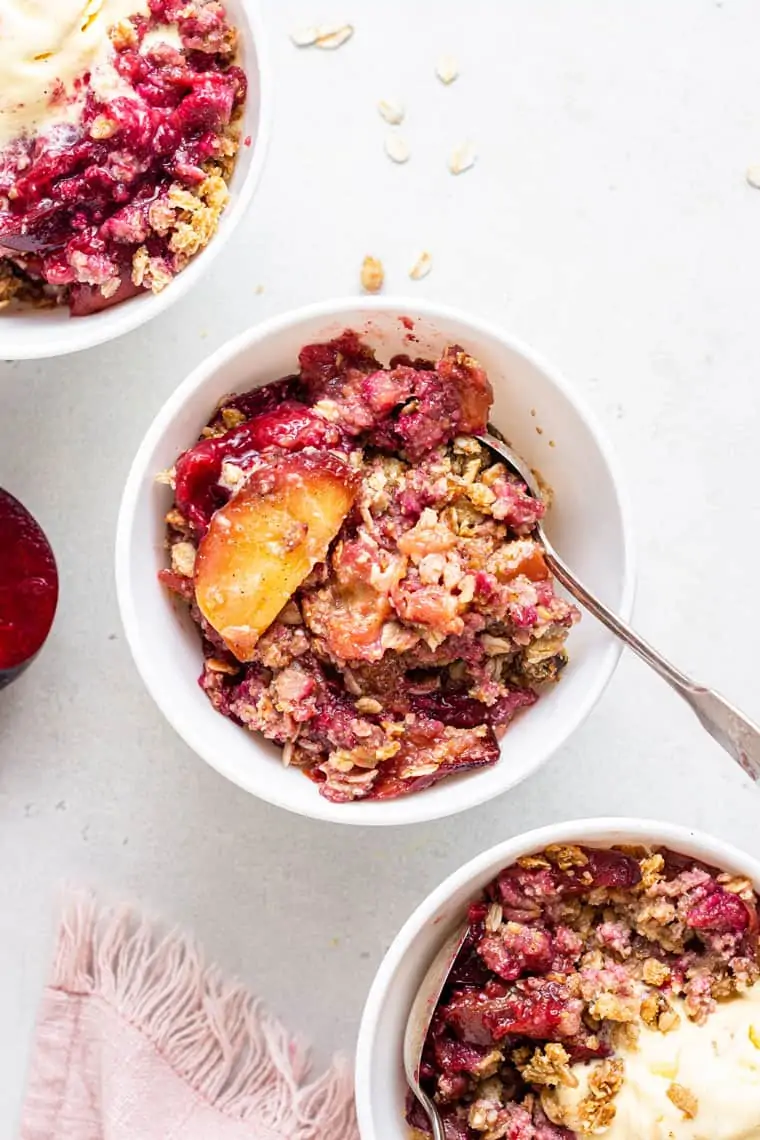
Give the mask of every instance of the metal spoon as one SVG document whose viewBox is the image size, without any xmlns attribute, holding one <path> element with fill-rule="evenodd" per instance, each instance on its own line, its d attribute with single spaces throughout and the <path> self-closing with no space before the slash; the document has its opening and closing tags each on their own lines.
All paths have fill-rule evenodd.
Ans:
<svg viewBox="0 0 760 1140">
<path fill-rule="evenodd" d="M 760 780 L 760 728 L 718 693 L 694 681 L 671 664 L 583 585 L 554 549 L 540 520 L 533 531 L 544 549 L 547 564 L 555 577 L 577 601 L 661 675 L 690 706 L 706 730 L 733 758 L 754 781 Z M 489 433 L 477 437 L 480 442 L 499 455 L 524 482 L 533 497 L 540 498 L 540 492 L 535 477 L 524 461 L 505 443 L 494 434 L 495 430 L 489 423 Z"/>
<path fill-rule="evenodd" d="M 444 1127 L 434 1102 L 421 1087 L 419 1079 L 422 1053 L 432 1019 L 444 986 L 469 930 L 469 921 L 462 926 L 458 926 L 443 944 L 431 964 L 422 982 L 412 1005 L 408 1019 L 404 1038 L 403 1055 L 405 1074 L 409 1087 L 425 1111 L 431 1124 L 433 1140 L 446 1140 Z"/>
</svg>

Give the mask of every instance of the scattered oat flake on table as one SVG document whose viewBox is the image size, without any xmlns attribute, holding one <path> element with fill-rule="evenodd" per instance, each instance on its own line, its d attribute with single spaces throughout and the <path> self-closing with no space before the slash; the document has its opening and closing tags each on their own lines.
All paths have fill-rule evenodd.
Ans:
<svg viewBox="0 0 760 1140">
<path fill-rule="evenodd" d="M 449 169 L 451 173 L 457 175 L 471 168 L 475 163 L 477 156 L 472 144 L 468 142 L 461 145 L 454 150 L 449 160 Z"/>
<path fill-rule="evenodd" d="M 459 70 L 456 60 L 450 55 L 443 55 L 438 60 L 436 66 L 436 74 L 440 81 L 446 85 L 449 85 L 455 81 L 459 74 Z"/>
<path fill-rule="evenodd" d="M 396 133 L 392 133 L 386 136 L 385 143 L 385 149 L 388 156 L 393 161 L 400 164 L 407 162 L 410 156 L 410 152 L 409 147 L 403 137 Z"/>
<path fill-rule="evenodd" d="M 384 280 L 384 270 L 381 260 L 368 255 L 363 260 L 360 277 L 363 289 L 367 292 L 374 293 L 379 291 L 382 287 Z"/>
<path fill-rule="evenodd" d="M 752 187 L 760 189 L 760 163 L 754 163 L 747 168 L 746 175 L 746 180 Z"/>
<path fill-rule="evenodd" d="M 388 123 L 392 125 L 398 125 L 403 121 L 405 114 L 405 108 L 401 103 L 391 100 L 380 100 L 378 104 L 378 110 L 382 118 Z"/>
<path fill-rule="evenodd" d="M 319 34 L 318 28 L 315 26 L 297 28 L 290 33 L 290 38 L 296 47 L 306 47 L 315 44 Z"/>
<path fill-rule="evenodd" d="M 321 28 L 316 42 L 316 46 L 322 49 L 326 49 L 331 50 L 339 47 L 352 37 L 354 30 L 353 26 L 348 24 L 335 28 L 326 29 Z"/>
<path fill-rule="evenodd" d="M 320 26 L 318 29 L 318 35 L 315 41 L 315 46 L 321 49 L 332 50 L 338 48 L 350 39 L 354 32 L 353 26 L 349 24 L 340 25 Z"/>
<path fill-rule="evenodd" d="M 420 280 L 428 275 L 432 267 L 432 257 L 429 252 L 423 251 L 419 256 L 410 270 L 409 273 L 410 278 L 414 280 Z"/>
<path fill-rule="evenodd" d="M 294 30 L 290 35 L 291 41 L 299 48 L 314 46 L 326 50 L 332 50 L 339 47 L 350 39 L 354 32 L 353 26 L 349 24 L 334 24 L 330 25 L 309 26 Z"/>
</svg>

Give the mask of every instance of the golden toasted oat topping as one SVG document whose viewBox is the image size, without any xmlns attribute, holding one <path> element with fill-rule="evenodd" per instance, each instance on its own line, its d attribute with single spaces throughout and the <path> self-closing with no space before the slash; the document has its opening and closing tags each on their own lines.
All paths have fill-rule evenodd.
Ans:
<svg viewBox="0 0 760 1140">
<path fill-rule="evenodd" d="M 685 1119 L 692 1119 L 696 1117 L 699 1105 L 698 1099 L 692 1091 L 677 1083 L 672 1083 L 669 1087 L 666 1094 L 671 1101 L 682 1113 Z"/>
<path fill-rule="evenodd" d="M 513 1059 L 523 1078 L 529 1084 L 552 1087 L 559 1085 L 574 1087 L 579 1083 L 570 1068 L 570 1056 L 560 1043 L 548 1043 L 542 1048 L 536 1048 L 526 1061 L 524 1057 L 527 1050 L 516 1050 L 513 1054 Z"/>
</svg>

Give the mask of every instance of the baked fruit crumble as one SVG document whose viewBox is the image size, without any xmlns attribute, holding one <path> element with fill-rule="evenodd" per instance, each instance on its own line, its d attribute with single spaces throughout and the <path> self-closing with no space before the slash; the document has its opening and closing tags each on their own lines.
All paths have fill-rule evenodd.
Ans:
<svg viewBox="0 0 760 1140">
<path fill-rule="evenodd" d="M 437 362 L 396 357 L 384 368 L 356 334 L 348 330 L 335 340 L 302 348 L 299 373 L 222 401 L 198 443 L 180 456 L 169 476 L 176 498 L 166 518 L 172 567 L 160 573 L 163 583 L 188 602 L 203 637 L 204 663 L 201 685 L 218 711 L 283 746 L 284 763 L 303 769 L 331 801 L 388 798 L 417 791 L 450 774 L 495 763 L 499 755 L 498 736 L 517 713 L 535 703 L 541 684 L 556 680 L 566 660 L 565 641 L 578 613 L 555 594 L 540 544 L 530 534 L 546 508 L 472 434 L 484 431 L 493 396 L 484 370 L 459 346 L 449 346 Z"/>
<path fill-rule="evenodd" d="M 758 981 L 758 899 L 750 882 L 664 848 L 595 848 L 559 844 L 523 858 L 502 871 L 469 910 L 469 931 L 433 1017 L 424 1052 L 420 1081 L 439 1106 L 448 1140 L 570 1140 L 577 1136 L 603 1135 L 612 1140 L 749 1140 L 760 1135 L 760 987 Z M 426 1115 L 409 1093 L 408 1120 L 414 1132 L 430 1134 Z"/>
<path fill-rule="evenodd" d="M 0 100 L 0 307 L 26 302 L 41 306 L 68 305 L 72 316 L 89 315 L 147 290 L 159 292 L 213 236 L 228 199 L 228 184 L 239 144 L 239 121 L 246 94 L 246 76 L 236 63 L 237 35 L 220 0 L 126 0 L 89 0 L 67 25 L 71 0 L 56 0 L 47 16 L 53 23 L 47 33 L 61 42 L 42 45 L 51 48 L 17 64 L 19 87 L 32 68 L 40 69 L 44 100 L 34 85 L 26 103 L 17 96 L 12 75 Z M 18 45 L 12 39 L 20 0 L 13 0 L 7 17 L 4 13 L 5 52 L 23 50 L 24 21 L 19 19 Z M 107 14 L 125 10 L 131 14 L 109 26 Z M 59 75 L 67 67 L 68 85 Z"/>
</svg>

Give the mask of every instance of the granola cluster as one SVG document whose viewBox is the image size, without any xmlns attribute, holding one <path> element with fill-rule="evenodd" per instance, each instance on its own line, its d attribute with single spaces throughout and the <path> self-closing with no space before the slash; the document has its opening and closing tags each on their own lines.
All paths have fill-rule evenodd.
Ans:
<svg viewBox="0 0 760 1140">
<path fill-rule="evenodd" d="M 118 80 L 118 96 L 109 97 L 98 87 L 88 86 L 76 122 L 55 123 L 43 135 L 20 137 L 0 151 L 0 310 L 18 302 L 42 307 L 67 304 L 73 316 L 87 316 L 146 290 L 160 292 L 212 238 L 228 199 L 227 187 L 239 145 L 239 124 L 246 93 L 246 76 L 236 64 L 237 34 L 219 0 L 150 0 L 150 14 L 122 20 L 110 30 L 112 71 Z M 60 100 L 82 99 L 79 87 L 74 93 L 59 92 Z"/>
<path fill-rule="evenodd" d="M 338 339 L 302 350 L 300 375 L 225 401 L 196 446 L 179 458 L 174 473 L 175 502 L 167 517 L 172 566 L 162 579 L 189 601 L 204 636 L 205 667 L 200 683 L 219 712 L 281 744 L 286 763 L 302 768 L 333 801 L 395 796 L 421 789 L 449 774 L 497 761 L 499 735 L 518 711 L 535 703 L 540 685 L 556 680 L 566 660 L 565 641 L 578 611 L 555 593 L 541 547 L 531 533 L 545 507 L 469 433 L 484 428 L 491 397 L 487 378 L 476 362 L 455 345 L 437 362 L 396 359 L 385 369 L 351 332 Z M 344 458 L 359 478 L 357 499 L 325 561 L 319 563 L 257 643 L 253 657 L 243 665 L 229 652 L 195 606 L 193 580 L 196 551 L 215 509 L 250 477 L 251 464 L 273 448 L 327 448 Z"/>
<path fill-rule="evenodd" d="M 625 1052 L 636 1047 L 643 1025 L 664 1035 L 677 1029 L 681 1015 L 702 1027 L 720 1002 L 743 993 L 759 979 L 757 898 L 748 880 L 731 876 L 665 849 L 598 849 L 562 844 L 527 857 L 504 870 L 471 908 L 469 933 L 433 1019 L 423 1058 L 422 1081 L 439 1106 L 450 1140 L 564 1140 L 603 1133 L 615 1120 L 615 1100 L 625 1082 Z M 699 1093 L 672 1080 L 666 1095 L 686 1120 L 697 1117 Z M 593 1061 L 585 1095 L 569 1109 L 563 1091 L 580 1086 L 573 1065 Z M 415 1130 L 429 1132 L 425 1116 L 410 1096 L 408 1120 Z"/>
</svg>

